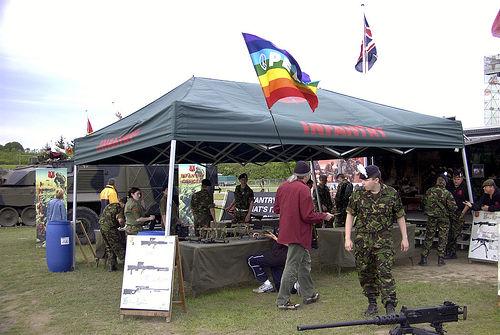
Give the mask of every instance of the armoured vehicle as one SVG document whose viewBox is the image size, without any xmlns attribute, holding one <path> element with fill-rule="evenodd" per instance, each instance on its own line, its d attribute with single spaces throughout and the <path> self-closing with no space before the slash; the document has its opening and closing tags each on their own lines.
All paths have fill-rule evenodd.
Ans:
<svg viewBox="0 0 500 335">
<path fill-rule="evenodd" d="M 100 207 L 99 194 L 106 184 L 109 178 L 114 178 L 116 182 L 115 186 L 120 198 L 126 196 L 128 190 L 132 187 L 140 187 L 148 215 L 153 214 L 159 218 L 159 203 L 168 178 L 168 165 L 84 165 L 78 167 L 77 182 L 77 201 L 76 216 L 77 220 L 81 220 L 90 236 L 90 240 L 94 240 L 94 229 L 99 229 L 98 218 Z M 68 184 L 68 218 L 72 220 L 73 180 L 73 161 L 57 161 L 47 164 L 33 165 L 5 171 L 0 176 L 0 226 L 13 226 L 20 224 L 35 226 L 36 213 L 34 205 L 35 193 L 35 174 L 36 168 L 67 168 L 68 174 L 67 180 Z M 215 176 L 215 184 L 217 173 L 214 167 L 207 170 L 209 176 Z M 78 225 L 76 225 L 77 234 L 81 237 L 83 233 Z M 176 179 L 174 185 L 178 183 Z"/>
<path fill-rule="evenodd" d="M 166 185 L 168 173 L 168 165 L 155 165 L 151 166 L 135 165 L 116 166 L 110 165 L 98 165 L 79 166 L 77 177 L 77 201 L 76 216 L 77 220 L 81 220 L 90 236 L 91 240 L 95 239 L 92 231 L 99 228 L 98 222 L 100 210 L 99 194 L 106 184 L 109 178 L 115 178 L 119 197 L 124 197 L 131 186 L 141 187 L 148 214 L 159 214 L 158 202 L 161 197 L 162 188 Z M 67 168 L 68 174 L 67 180 L 68 184 L 68 218 L 72 220 L 73 180 L 73 161 L 59 161 L 49 164 L 33 165 L 6 171 L 0 178 L 0 226 L 13 226 L 19 224 L 30 226 L 35 226 L 36 213 L 34 204 L 35 194 L 35 174 L 36 168 Z M 77 224 L 76 228 L 79 236 L 83 233 Z"/>
</svg>

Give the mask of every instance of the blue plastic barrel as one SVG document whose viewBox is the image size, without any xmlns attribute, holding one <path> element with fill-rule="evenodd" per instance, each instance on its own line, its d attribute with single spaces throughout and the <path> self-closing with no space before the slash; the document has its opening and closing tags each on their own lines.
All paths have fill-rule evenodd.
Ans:
<svg viewBox="0 0 500 335">
<path fill-rule="evenodd" d="M 143 230 L 138 232 L 138 235 L 154 235 L 158 236 L 159 235 L 163 236 L 165 235 L 165 231 L 163 230 Z"/>
<path fill-rule="evenodd" d="M 73 260 L 73 254 L 74 248 L 73 243 L 73 234 L 70 221 L 49 221 L 47 225 L 46 234 L 46 258 L 49 271 L 54 272 L 64 272 L 72 270 Z"/>
</svg>

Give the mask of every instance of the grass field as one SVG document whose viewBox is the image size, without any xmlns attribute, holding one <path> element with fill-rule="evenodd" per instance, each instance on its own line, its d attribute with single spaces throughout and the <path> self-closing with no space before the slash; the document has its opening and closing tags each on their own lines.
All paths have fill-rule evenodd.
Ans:
<svg viewBox="0 0 500 335">
<path fill-rule="evenodd" d="M 295 327 L 300 324 L 328 323 L 353 319 L 363 319 L 362 312 L 366 306 L 354 271 L 346 271 L 338 275 L 333 271 L 313 272 L 313 278 L 321 297 L 318 303 L 306 306 L 296 311 L 278 311 L 274 304 L 275 294 L 256 295 L 250 291 L 257 285 L 251 282 L 246 286 L 229 288 L 187 299 L 188 312 L 184 313 L 177 307 L 173 308 L 172 322 L 168 324 L 161 318 L 126 317 L 122 322 L 119 315 L 119 308 L 122 272 L 107 273 L 104 267 L 87 266 L 78 254 L 77 270 L 66 273 L 49 273 L 45 261 L 45 250 L 34 246 L 35 228 L 0 228 L 0 270 L 0 333 L 11 334 L 237 334 L 298 334 Z M 496 265 L 477 263 L 470 264 L 464 261 L 444 267 L 430 266 L 423 268 L 400 263 L 394 269 L 400 303 L 411 307 L 439 305 L 446 299 L 469 307 L 468 320 L 445 324 L 449 334 L 459 334 L 490 335 L 499 333 L 499 310 L 496 306 L 497 298 Z M 388 334 L 388 326 L 364 326 L 358 327 L 320 330 L 307 332 L 313 334 Z"/>
</svg>

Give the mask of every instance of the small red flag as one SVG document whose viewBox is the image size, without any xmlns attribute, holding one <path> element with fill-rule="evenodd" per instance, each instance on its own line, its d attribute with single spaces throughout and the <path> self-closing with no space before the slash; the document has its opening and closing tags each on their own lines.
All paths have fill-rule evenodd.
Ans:
<svg viewBox="0 0 500 335">
<path fill-rule="evenodd" d="M 93 129 L 89 119 L 88 118 L 87 116 L 87 135 L 93 133 Z"/>
<path fill-rule="evenodd" d="M 492 35 L 495 37 L 499 37 L 500 39 L 500 9 L 493 23 L 491 31 L 492 31 Z"/>
</svg>

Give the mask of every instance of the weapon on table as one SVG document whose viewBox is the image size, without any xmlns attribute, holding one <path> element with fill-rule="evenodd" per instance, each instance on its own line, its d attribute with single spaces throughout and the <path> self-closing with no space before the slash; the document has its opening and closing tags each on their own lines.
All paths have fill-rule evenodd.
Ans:
<svg viewBox="0 0 500 335">
<path fill-rule="evenodd" d="M 496 223 L 495 222 L 481 221 L 479 222 L 473 222 L 473 226 L 474 225 L 484 226 L 482 225 L 490 226 L 496 226 Z"/>
<path fill-rule="evenodd" d="M 473 252 L 482 246 L 484 245 L 486 258 L 488 258 L 488 246 L 487 248 L 486 243 L 491 243 L 496 241 L 496 240 L 484 238 L 472 238 L 473 243 L 474 242 L 477 241 L 479 245 L 470 251 L 471 253 Z"/>
<path fill-rule="evenodd" d="M 256 219 L 260 221 L 262 220 L 264 216 L 260 214 L 255 214 L 251 213 L 251 218 Z"/>
<path fill-rule="evenodd" d="M 163 244 L 168 244 L 168 242 L 166 241 L 157 241 L 156 238 L 150 238 L 150 240 L 148 241 L 141 241 L 141 245 L 148 245 L 148 246 L 152 245 L 153 247 L 153 249 L 156 245 Z"/>
<path fill-rule="evenodd" d="M 132 273 L 132 271 L 137 271 L 141 270 L 141 274 L 146 270 L 168 271 L 169 271 L 169 268 L 167 267 L 158 267 L 151 265 L 144 265 L 144 262 L 138 262 L 137 265 L 128 265 L 127 270 L 128 272 L 129 270 L 131 275 Z"/>
<path fill-rule="evenodd" d="M 229 243 L 229 240 L 225 239 L 226 238 L 221 239 L 215 238 L 203 238 L 205 239 L 201 239 L 200 242 L 206 244 L 211 244 L 218 243 L 222 244 Z"/>
<path fill-rule="evenodd" d="M 250 214 L 251 218 L 259 220 L 262 220 L 264 216 L 265 215 L 259 214 L 255 214 L 251 212 Z M 230 213 L 234 213 L 234 211 L 226 210 L 226 208 L 217 206 L 213 207 L 216 209 L 219 209 L 223 211 L 228 211 Z"/>
<path fill-rule="evenodd" d="M 396 327 L 388 332 L 391 335 L 416 334 L 421 335 L 442 335 L 446 332 L 443 327 L 443 323 L 450 322 L 457 322 L 459 314 L 463 315 L 462 320 L 466 320 L 467 316 L 467 306 L 462 307 L 446 300 L 442 305 L 436 307 L 432 307 L 409 309 L 403 305 L 399 314 L 391 315 L 378 316 L 373 319 L 341 322 L 329 324 L 309 325 L 301 325 L 297 326 L 297 330 L 301 331 L 306 330 L 312 330 L 328 328 L 363 325 L 385 325 L 400 324 Z M 429 323 L 436 331 L 415 328 L 411 324 Z"/>
<path fill-rule="evenodd" d="M 123 294 L 135 294 L 137 291 L 146 290 L 153 292 L 169 291 L 169 289 L 168 288 L 164 289 L 151 288 L 148 286 L 136 286 L 136 288 L 134 289 L 125 289 L 123 290 Z"/>
<path fill-rule="evenodd" d="M 179 238 L 180 241 L 197 242 L 201 242 L 201 237 L 195 236 L 185 236 L 187 237 L 183 237 Z"/>
</svg>

